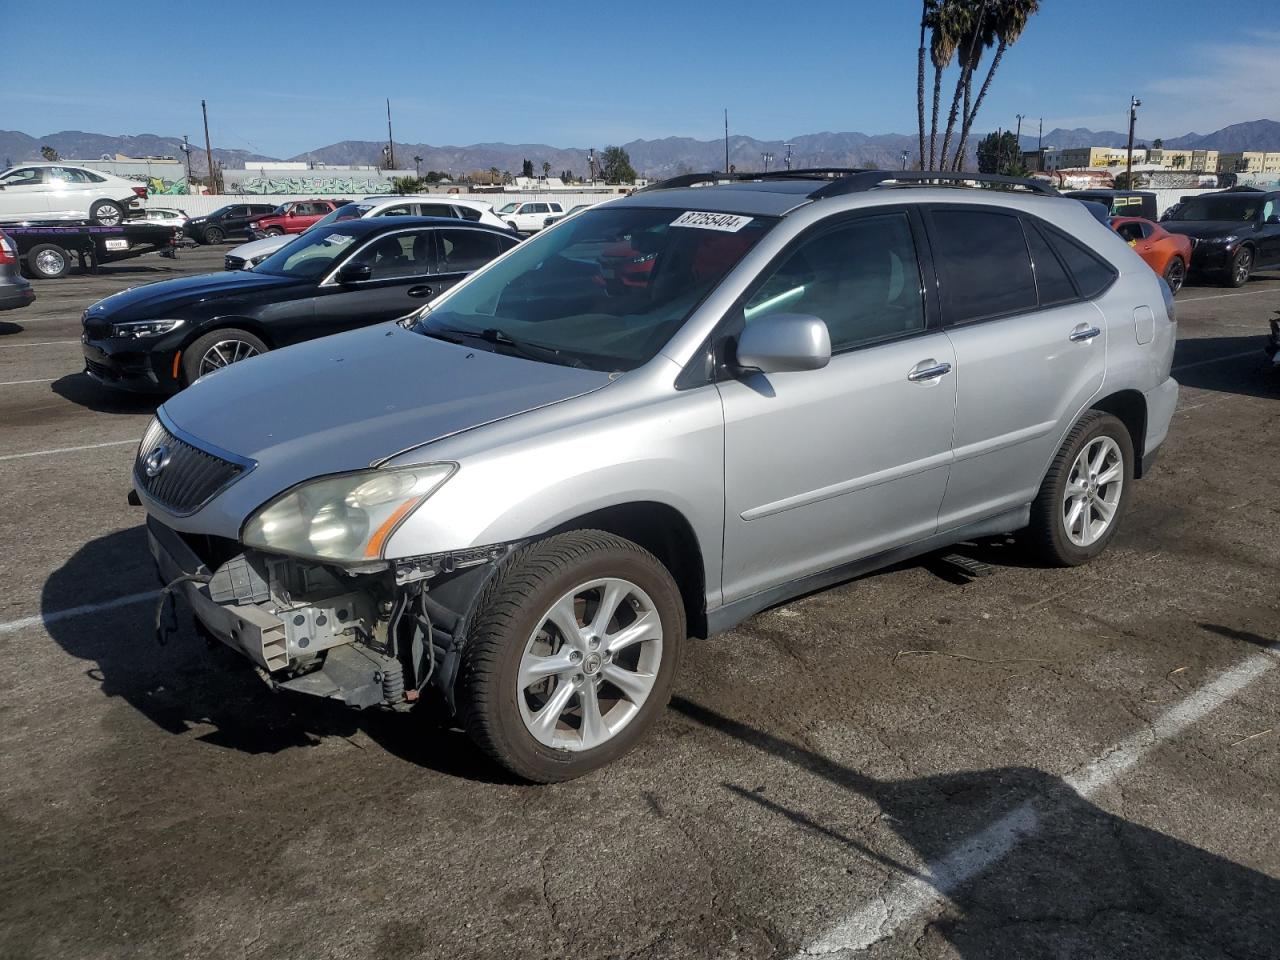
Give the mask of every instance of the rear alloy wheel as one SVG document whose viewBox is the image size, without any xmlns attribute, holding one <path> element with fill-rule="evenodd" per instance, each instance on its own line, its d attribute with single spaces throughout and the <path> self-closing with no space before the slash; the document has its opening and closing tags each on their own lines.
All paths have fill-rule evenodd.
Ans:
<svg viewBox="0 0 1280 960">
<path fill-rule="evenodd" d="M 57 244 L 36 244 L 26 255 L 27 269 L 33 277 L 43 279 L 56 279 L 66 274 L 70 267 L 70 259 L 66 251 Z"/>
<path fill-rule="evenodd" d="M 1072 566 L 1084 563 L 1101 553 L 1115 533 L 1126 505 L 1133 475 L 1134 451 L 1128 429 L 1118 418 L 1101 411 L 1090 411 L 1072 428 L 1054 459 L 1032 506 L 1028 531 L 1034 548 L 1049 563 L 1060 566 Z"/>
<path fill-rule="evenodd" d="M 235 363 L 266 352 L 268 348 L 259 338 L 246 331 L 232 328 L 212 331 L 193 342 L 183 353 L 182 364 L 185 384 L 189 385 L 201 377 Z"/>
<path fill-rule="evenodd" d="M 220 227 L 214 226 L 207 226 L 203 232 L 203 242 L 206 244 L 216 244 L 221 243 L 224 239 L 224 232 Z"/>
<path fill-rule="evenodd" d="M 1253 266 L 1254 260 L 1253 250 L 1247 246 L 1242 246 L 1233 257 L 1229 269 L 1226 280 L 1226 285 L 1235 288 L 1244 286 L 1249 280 Z"/>
<path fill-rule="evenodd" d="M 89 218 L 92 223 L 105 226 L 113 226 L 118 225 L 124 220 L 125 214 L 123 207 L 112 201 L 104 200 L 94 203 L 89 212 Z"/>
<path fill-rule="evenodd" d="M 575 531 L 536 542 L 517 554 L 480 597 L 459 683 L 465 727 L 473 739 L 500 764 L 522 778 L 541 783 L 568 780 L 611 762 L 629 751 L 653 724 L 669 699 L 685 629 L 684 607 L 678 589 L 664 565 L 638 545 L 599 531 Z"/>
<path fill-rule="evenodd" d="M 1177 294 L 1186 280 L 1186 264 L 1180 256 L 1174 256 L 1168 264 L 1164 273 L 1164 279 L 1172 294 Z"/>
</svg>

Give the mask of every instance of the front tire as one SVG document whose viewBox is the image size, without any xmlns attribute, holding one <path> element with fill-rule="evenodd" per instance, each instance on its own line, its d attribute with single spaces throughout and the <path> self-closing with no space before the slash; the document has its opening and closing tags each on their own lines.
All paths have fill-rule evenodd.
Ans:
<svg viewBox="0 0 1280 960">
<path fill-rule="evenodd" d="M 276 237 L 284 235 L 284 229 L 277 227 L 271 227 L 264 231 L 265 235 L 271 237 Z"/>
<path fill-rule="evenodd" d="M 1076 566 L 1087 562 L 1102 552 L 1115 534 L 1126 508 L 1134 474 L 1134 452 L 1128 429 L 1117 417 L 1092 409 L 1071 429 L 1054 459 L 1031 509 L 1031 522 L 1028 528 L 1031 546 L 1046 563 L 1056 566 Z"/>
<path fill-rule="evenodd" d="M 26 263 L 29 274 L 35 278 L 46 279 L 56 279 L 65 275 L 70 268 L 71 262 L 68 252 L 56 244 L 46 243 L 33 246 L 26 255 Z"/>
<path fill-rule="evenodd" d="M 1254 264 L 1254 252 L 1249 246 L 1242 246 L 1233 257 L 1224 281 L 1224 285 L 1233 288 L 1243 287 L 1249 280 Z"/>
<path fill-rule="evenodd" d="M 513 774 L 535 783 L 570 780 L 622 757 L 646 734 L 669 700 L 686 628 L 681 593 L 667 569 L 651 554 L 634 543 L 603 532 L 586 530 L 552 536 L 523 548 L 496 575 L 479 600 L 459 680 L 461 711 L 467 733 L 484 751 Z"/>
<path fill-rule="evenodd" d="M 217 244 L 223 241 L 225 236 L 223 231 L 220 227 L 214 226 L 209 226 L 204 229 L 202 242 L 208 245 Z"/>
<path fill-rule="evenodd" d="M 89 212 L 89 219 L 94 224 L 105 226 L 116 226 L 123 222 L 125 215 L 124 207 L 114 201 L 102 200 L 93 204 Z"/>
<path fill-rule="evenodd" d="M 507 221 L 507 226 L 514 232 L 518 233 L 520 232 L 515 221 Z"/>
<path fill-rule="evenodd" d="M 224 328 L 209 332 L 193 342 L 184 350 L 181 362 L 184 386 L 188 386 L 200 377 L 223 367 L 266 352 L 269 348 L 259 338 L 245 330 L 234 328 Z"/>
<path fill-rule="evenodd" d="M 1181 256 L 1175 255 L 1170 261 L 1166 268 L 1163 277 L 1172 294 L 1176 295 L 1184 284 L 1186 277 L 1186 265 Z"/>
</svg>

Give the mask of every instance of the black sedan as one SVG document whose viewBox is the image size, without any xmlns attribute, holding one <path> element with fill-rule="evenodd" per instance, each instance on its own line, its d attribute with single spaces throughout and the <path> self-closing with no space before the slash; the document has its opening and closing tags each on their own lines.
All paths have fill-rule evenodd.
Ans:
<svg viewBox="0 0 1280 960">
<path fill-rule="evenodd" d="M 1237 187 L 1230 190 L 1186 197 L 1161 225 L 1170 232 L 1189 236 L 1193 242 L 1191 270 L 1199 274 L 1213 276 L 1232 287 L 1243 286 L 1255 270 L 1280 267 L 1280 191 L 1263 191 L 1247 187 Z"/>
<path fill-rule="evenodd" d="M 253 203 L 237 203 L 224 206 L 207 215 L 190 218 L 185 224 L 183 229 L 187 236 L 201 244 L 218 244 L 231 237 L 249 237 L 249 223 L 271 213 L 277 208 L 275 204 Z"/>
<path fill-rule="evenodd" d="M 518 236 L 502 229 L 445 218 L 388 217 L 345 221 L 302 235 L 250 271 L 225 272 L 164 281 L 127 290 L 95 303 L 84 313 L 82 340 L 87 374 L 105 385 L 134 391 L 173 393 L 213 370 L 275 348 L 404 316 L 519 242 Z"/>
</svg>

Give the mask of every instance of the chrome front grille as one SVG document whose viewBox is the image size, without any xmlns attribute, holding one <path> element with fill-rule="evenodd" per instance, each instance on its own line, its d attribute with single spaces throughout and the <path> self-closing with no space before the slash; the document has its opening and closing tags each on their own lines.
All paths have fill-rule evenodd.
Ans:
<svg viewBox="0 0 1280 960">
<path fill-rule="evenodd" d="M 134 468 L 134 483 L 137 488 L 175 514 L 182 515 L 194 512 L 253 465 L 247 461 L 237 463 L 199 448 L 175 435 L 158 418 L 153 420 L 140 444 Z"/>
</svg>

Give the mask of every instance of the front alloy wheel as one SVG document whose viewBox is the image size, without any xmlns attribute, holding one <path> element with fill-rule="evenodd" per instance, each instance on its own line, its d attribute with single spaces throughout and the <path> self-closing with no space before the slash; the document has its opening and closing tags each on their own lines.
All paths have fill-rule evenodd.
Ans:
<svg viewBox="0 0 1280 960">
<path fill-rule="evenodd" d="M 1245 285 L 1250 277 L 1254 260 L 1254 255 L 1251 247 L 1243 246 L 1237 251 L 1230 264 L 1227 282 L 1228 286 L 1237 288 Z"/>
<path fill-rule="evenodd" d="M 236 338 L 216 341 L 204 351 L 199 360 L 198 375 L 203 376 L 213 371 L 259 354 L 260 350 L 251 343 Z"/>
<path fill-rule="evenodd" d="M 475 603 L 457 686 L 462 721 L 471 738 L 504 768 L 527 780 L 546 783 L 571 779 L 617 759 L 633 747 L 656 720 L 670 696 L 685 629 L 684 603 L 678 588 L 664 564 L 637 544 L 599 530 L 577 530 L 534 541 L 505 560 Z"/>
</svg>

